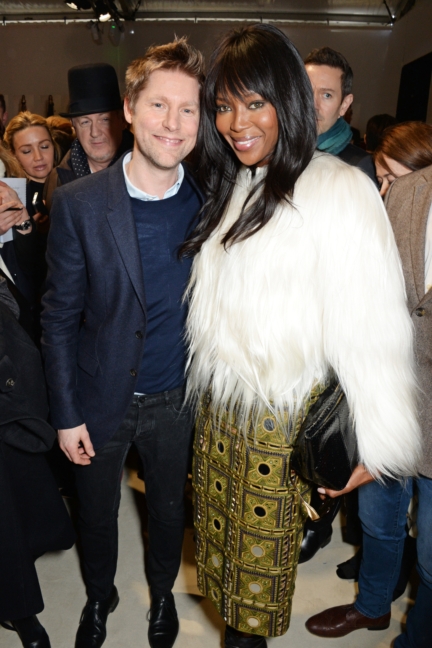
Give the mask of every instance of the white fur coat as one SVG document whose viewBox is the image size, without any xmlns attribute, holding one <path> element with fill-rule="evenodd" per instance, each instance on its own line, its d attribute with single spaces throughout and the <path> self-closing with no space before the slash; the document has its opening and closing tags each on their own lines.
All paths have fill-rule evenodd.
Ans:
<svg viewBox="0 0 432 648">
<path fill-rule="evenodd" d="M 194 261 L 189 291 L 190 307 L 187 330 L 189 349 L 189 396 L 198 397 L 211 385 L 213 406 L 224 408 L 231 399 L 244 417 L 269 405 L 276 413 L 286 406 L 294 414 L 314 385 L 325 378 L 331 366 L 336 371 L 346 393 L 355 422 L 361 460 L 374 475 L 409 475 L 416 471 L 420 450 L 420 436 L 416 415 L 416 389 L 413 368 L 412 325 L 405 303 L 404 281 L 395 241 L 381 198 L 369 178 L 361 171 L 328 154 L 316 154 L 296 184 L 292 207 L 286 204 L 280 207 L 267 225 L 251 237 L 224 250 L 220 240 L 235 220 L 252 185 L 266 170 L 258 168 L 255 179 L 247 168 L 241 171 L 231 202 L 221 225 L 206 242 Z"/>
</svg>

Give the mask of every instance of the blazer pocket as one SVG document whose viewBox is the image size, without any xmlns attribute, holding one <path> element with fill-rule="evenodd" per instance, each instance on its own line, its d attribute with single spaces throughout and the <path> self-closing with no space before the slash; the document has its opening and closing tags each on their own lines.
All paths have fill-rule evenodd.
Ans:
<svg viewBox="0 0 432 648">
<path fill-rule="evenodd" d="M 15 366 L 8 356 L 6 354 L 0 361 L 0 391 L 4 393 L 12 391 L 14 388 L 17 380 L 18 372 Z"/>
<path fill-rule="evenodd" d="M 81 349 L 79 349 L 78 352 L 77 363 L 80 368 L 91 376 L 93 376 L 96 374 L 99 364 L 98 360 Z"/>
</svg>

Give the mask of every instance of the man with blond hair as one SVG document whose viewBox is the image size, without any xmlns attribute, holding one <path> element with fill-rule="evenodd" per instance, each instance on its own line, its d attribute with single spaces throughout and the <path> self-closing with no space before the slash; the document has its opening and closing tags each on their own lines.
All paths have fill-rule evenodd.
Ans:
<svg viewBox="0 0 432 648">
<path fill-rule="evenodd" d="M 151 648 L 172 648 L 179 627 L 172 589 L 180 564 L 184 527 L 184 487 L 187 476 L 192 429 L 191 413 L 183 405 L 185 358 L 183 331 L 186 313 L 182 299 L 192 260 L 179 260 L 178 251 L 202 205 L 202 196 L 183 161 L 195 145 L 199 119 L 199 98 L 204 75 L 201 54 L 182 40 L 149 49 L 144 57 L 132 63 L 126 72 L 125 115 L 135 134 L 134 149 L 109 168 L 57 189 L 54 196 L 47 257 L 49 267 L 43 317 L 43 346 L 53 425 L 58 429 L 60 447 L 73 464 L 80 506 L 79 523 L 83 554 L 83 569 L 88 597 L 77 633 L 75 648 L 99 648 L 105 640 L 107 615 L 115 609 L 120 599 L 114 583 L 117 560 L 117 521 L 123 465 L 130 446 L 134 444 L 143 462 L 148 512 L 149 547 L 147 569 L 151 598 L 149 640 Z"/>
</svg>

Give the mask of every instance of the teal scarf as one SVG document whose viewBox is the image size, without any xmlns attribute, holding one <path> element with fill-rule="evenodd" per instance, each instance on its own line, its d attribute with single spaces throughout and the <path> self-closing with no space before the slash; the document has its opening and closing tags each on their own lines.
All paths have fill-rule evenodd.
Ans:
<svg viewBox="0 0 432 648">
<path fill-rule="evenodd" d="M 350 142 L 352 138 L 352 132 L 348 123 L 341 117 L 340 117 L 328 131 L 318 136 L 317 148 L 322 151 L 329 153 L 333 155 L 338 155 Z"/>
</svg>

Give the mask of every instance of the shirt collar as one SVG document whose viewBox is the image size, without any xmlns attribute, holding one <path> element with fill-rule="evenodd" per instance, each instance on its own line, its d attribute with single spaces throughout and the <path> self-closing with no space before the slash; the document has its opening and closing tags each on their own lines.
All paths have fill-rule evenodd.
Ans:
<svg viewBox="0 0 432 648">
<path fill-rule="evenodd" d="M 130 197 L 145 201 L 155 201 L 159 200 L 158 196 L 148 194 L 132 184 L 127 175 L 126 166 L 132 158 L 132 152 L 128 152 L 123 159 L 123 171 L 127 190 Z M 178 178 L 175 184 L 166 191 L 163 197 L 164 200 L 177 194 L 180 188 L 184 178 L 184 167 L 180 164 L 178 168 Z"/>
</svg>

